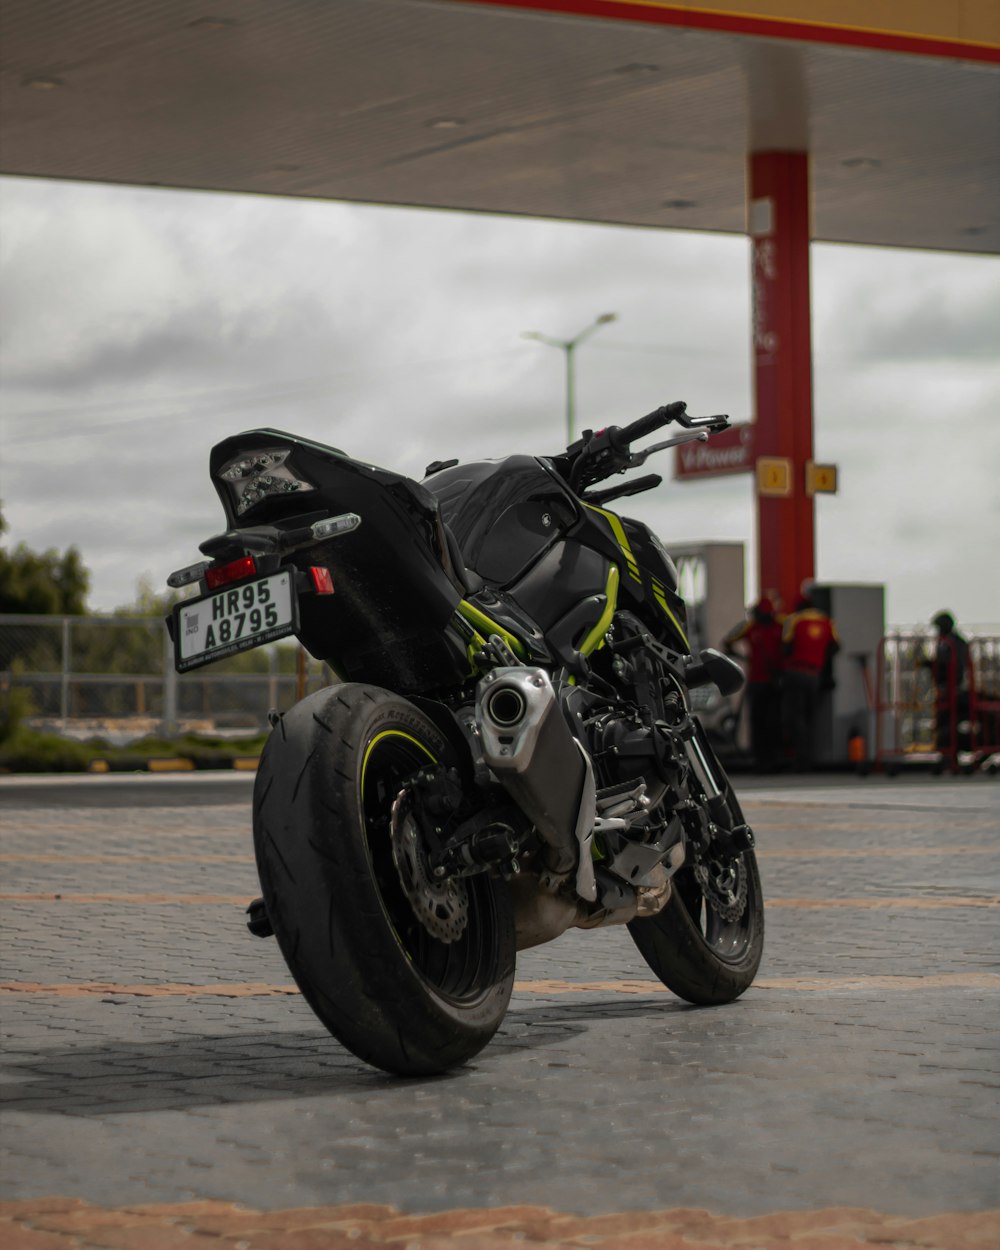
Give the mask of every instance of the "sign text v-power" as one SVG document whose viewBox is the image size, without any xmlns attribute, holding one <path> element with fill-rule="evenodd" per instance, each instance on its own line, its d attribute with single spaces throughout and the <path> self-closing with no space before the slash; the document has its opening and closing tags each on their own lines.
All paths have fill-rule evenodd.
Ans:
<svg viewBox="0 0 1000 1250">
<path fill-rule="evenodd" d="M 752 423 L 740 423 L 731 426 L 720 434 L 714 435 L 706 442 L 689 442 L 675 449 L 675 479 L 688 480 L 752 471 L 754 464 L 754 427 Z"/>
</svg>

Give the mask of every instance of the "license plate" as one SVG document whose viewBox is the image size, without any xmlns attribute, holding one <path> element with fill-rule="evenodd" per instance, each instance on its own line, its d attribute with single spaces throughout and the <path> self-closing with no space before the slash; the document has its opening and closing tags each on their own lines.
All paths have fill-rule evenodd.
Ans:
<svg viewBox="0 0 1000 1250">
<path fill-rule="evenodd" d="M 288 570 L 216 591 L 210 595 L 181 603 L 174 608 L 174 638 L 175 666 L 178 672 L 183 672 L 265 644 L 294 633 L 297 626 L 297 598 L 294 592 L 292 572 Z"/>
</svg>

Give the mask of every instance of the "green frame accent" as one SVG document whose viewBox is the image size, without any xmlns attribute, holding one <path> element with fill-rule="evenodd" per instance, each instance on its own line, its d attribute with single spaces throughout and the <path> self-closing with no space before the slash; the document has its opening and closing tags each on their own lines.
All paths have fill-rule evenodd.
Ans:
<svg viewBox="0 0 1000 1250">
<path fill-rule="evenodd" d="M 527 652 L 523 643 L 514 635 L 494 621 L 479 609 L 463 598 L 459 603 L 456 610 L 462 617 L 478 631 L 487 635 L 482 639 L 484 646 L 489 634 L 497 634 L 502 638 L 518 658 L 523 660 L 527 658 Z"/>
<path fill-rule="evenodd" d="M 674 614 L 668 605 L 663 587 L 654 579 L 652 585 L 654 596 L 657 602 L 683 642 L 686 649 L 690 652 L 690 643 L 685 632 Z"/>
<path fill-rule="evenodd" d="M 629 574 L 633 579 L 641 583 L 642 575 L 620 518 L 616 514 L 592 504 L 584 502 L 584 506 L 590 510 L 603 516 L 608 523 L 616 541 L 624 554 Z"/>
<path fill-rule="evenodd" d="M 579 650 L 582 656 L 588 656 L 595 650 L 604 645 L 604 637 L 610 626 L 617 607 L 617 603 L 620 575 L 616 565 L 611 563 L 606 586 L 606 594 L 607 602 L 599 620 L 581 643 Z"/>
</svg>

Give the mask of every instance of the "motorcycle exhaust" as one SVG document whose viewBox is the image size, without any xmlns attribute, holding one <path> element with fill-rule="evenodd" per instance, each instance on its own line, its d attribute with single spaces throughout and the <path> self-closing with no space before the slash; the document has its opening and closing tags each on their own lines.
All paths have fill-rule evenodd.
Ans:
<svg viewBox="0 0 1000 1250">
<path fill-rule="evenodd" d="M 527 702 L 520 690 L 516 686 L 507 685 L 491 690 L 485 702 L 485 709 L 492 724 L 498 731 L 513 728 L 522 723 L 528 708 Z"/>
<path fill-rule="evenodd" d="M 590 846 L 596 815 L 595 785 L 591 763 L 573 736 L 561 712 L 548 676 L 543 669 L 517 666 L 494 669 L 483 677 L 478 688 L 476 715 L 486 764 L 540 834 L 548 846 L 547 867 L 554 874 L 564 874 L 577 867 L 577 892 L 590 902 L 597 896 Z"/>
</svg>

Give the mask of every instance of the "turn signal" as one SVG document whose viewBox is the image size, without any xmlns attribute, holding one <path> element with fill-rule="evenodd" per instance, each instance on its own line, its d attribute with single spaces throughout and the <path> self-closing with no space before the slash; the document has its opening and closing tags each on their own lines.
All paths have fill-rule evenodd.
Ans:
<svg viewBox="0 0 1000 1250">
<path fill-rule="evenodd" d="M 334 594 L 334 589 L 331 572 L 328 568 L 320 566 L 309 566 L 309 572 L 314 588 L 317 594 L 324 595 Z"/>
</svg>

